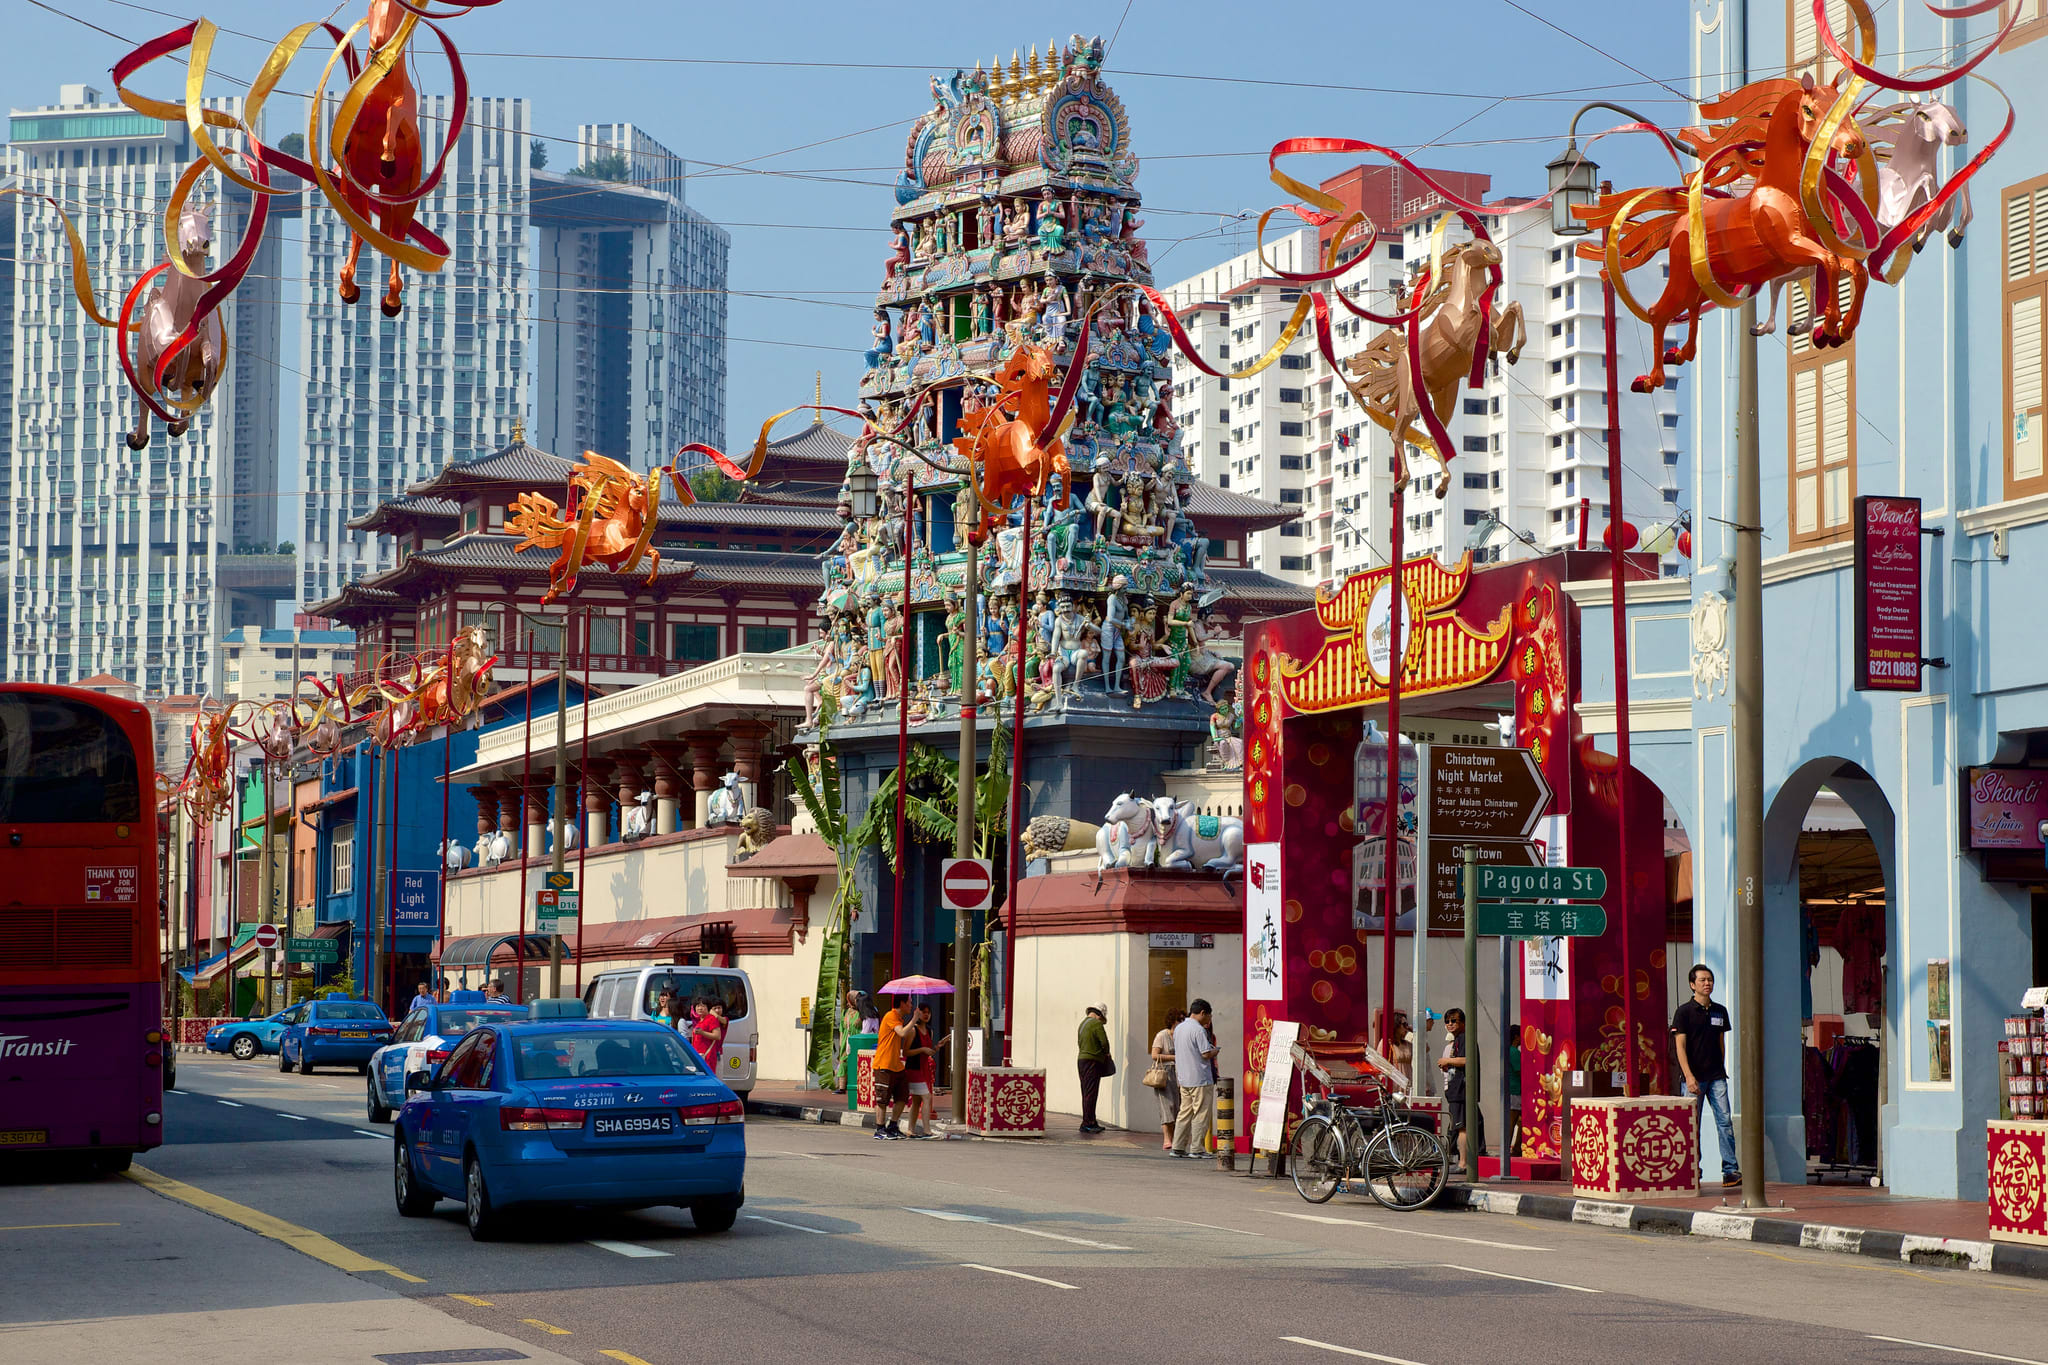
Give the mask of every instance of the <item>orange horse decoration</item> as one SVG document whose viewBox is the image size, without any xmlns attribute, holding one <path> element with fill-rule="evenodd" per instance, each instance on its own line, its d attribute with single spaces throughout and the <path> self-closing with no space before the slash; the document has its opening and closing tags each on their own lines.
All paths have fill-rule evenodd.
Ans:
<svg viewBox="0 0 2048 1365">
<path fill-rule="evenodd" d="M 652 555 L 645 583 L 652 585 L 661 563 L 661 551 L 651 546 L 664 471 L 658 469 L 643 477 L 608 457 L 587 451 L 568 477 L 575 501 L 566 519 L 556 501 L 536 492 L 523 492 L 515 498 L 508 528 L 522 537 L 513 547 L 515 553 L 535 547 L 562 551 L 550 570 L 550 586 L 542 601 L 546 605 L 573 587 L 581 564 L 594 561 L 617 573 L 631 573 L 644 555 Z M 679 475 L 676 483 L 688 488 Z"/>
<path fill-rule="evenodd" d="M 990 377 L 999 386 L 999 395 L 979 410 L 962 414 L 953 447 L 966 462 L 972 490 L 983 514 L 970 538 L 978 545 L 1005 515 L 1012 500 L 1020 495 L 1035 497 L 1043 492 L 1052 473 L 1060 474 L 1064 489 L 1070 469 L 1060 437 L 1050 432 L 1054 417 L 1051 387 L 1055 362 L 1044 347 L 1026 346 L 1015 350 Z"/>
<path fill-rule="evenodd" d="M 376 74 L 345 137 L 341 139 L 335 177 L 342 198 L 361 220 L 377 212 L 381 230 L 389 240 L 402 240 L 413 223 L 425 170 L 417 97 L 403 55 L 403 41 L 417 15 L 399 0 L 372 0 L 366 19 L 371 71 Z M 339 270 L 337 292 L 342 302 L 352 304 L 361 297 L 356 275 L 365 236 L 352 232 L 347 258 Z M 401 312 L 403 283 L 397 258 L 393 258 L 381 311 L 387 317 Z"/>
<path fill-rule="evenodd" d="M 1867 0 L 1847 0 L 1862 55 L 1852 55 L 1830 28 L 1826 0 L 1794 0 L 1811 4 L 1823 47 L 1844 70 L 1828 83 L 1780 78 L 1754 82 L 1700 106 L 1716 124 L 1683 130 L 1678 139 L 1700 162 L 1681 186 L 1639 188 L 1609 194 L 1572 212 L 1605 236 L 1576 248 L 1579 256 L 1604 263 L 1603 274 L 1630 311 L 1656 331 L 1652 369 L 1632 382 L 1635 392 L 1652 392 L 1665 382 L 1665 369 L 1694 359 L 1700 320 L 1709 308 L 1736 306 L 1765 288 L 1795 280 L 1808 281 L 1815 348 L 1844 344 L 1855 333 L 1873 272 L 1894 284 L 1903 272 L 1883 267 L 1900 246 L 1923 239 L 1926 225 L 1950 203 L 2004 141 L 2014 124 L 2009 100 L 2004 128 L 1974 159 L 1899 221 L 1879 226 L 1879 169 L 1857 115 L 1869 86 L 1918 95 L 1955 83 L 1997 49 L 2020 14 L 2015 6 L 2003 27 L 1974 57 L 1928 77 L 1894 76 L 1875 69 L 1875 25 Z M 1663 256 L 1668 274 L 1660 297 L 1646 308 L 1629 291 L 1624 275 Z M 1969 18 L 1996 10 L 1998 0 L 1980 0 L 1957 7 L 1926 6 L 1945 20 Z M 1688 328 L 1683 346 L 1666 347 L 1667 329 L 1681 321 Z M 1851 282 L 1845 314 L 1838 282 Z"/>
</svg>

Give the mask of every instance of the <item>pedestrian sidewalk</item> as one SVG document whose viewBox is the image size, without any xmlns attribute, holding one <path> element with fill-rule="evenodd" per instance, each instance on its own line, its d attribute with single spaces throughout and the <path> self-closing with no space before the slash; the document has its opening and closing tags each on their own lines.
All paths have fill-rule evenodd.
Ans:
<svg viewBox="0 0 2048 1365">
<path fill-rule="evenodd" d="M 1770 1184 L 1767 1189 L 1768 1210 L 1738 1209 L 1740 1191 L 1709 1188 L 1698 1197 L 1626 1203 L 1576 1197 L 1564 1182 L 1481 1182 L 1449 1184 L 1438 1206 L 1479 1212 L 1830 1251 L 1916 1264 L 2048 1279 L 2048 1248 L 1990 1242 L 1985 1202 L 1905 1197 L 1865 1185 Z M 802 1088 L 789 1083 L 760 1082 L 748 1097 L 749 1110 L 772 1116 L 867 1128 L 873 1124 L 872 1111 L 847 1112 L 843 1094 Z M 1158 1131 L 1110 1129 L 1098 1135 L 1080 1134 L 1078 1115 L 1049 1113 L 1045 1138 L 981 1140 L 1032 1143 L 1053 1150 L 1091 1149 L 1097 1155 L 1143 1156 L 1160 1150 Z M 942 1130 L 949 1130 L 950 1096 L 944 1092 L 935 1097 Z M 1239 1154 L 1237 1172 L 1252 1174 L 1250 1157 Z M 1269 1164 L 1262 1158 L 1256 1174 L 1264 1176 Z"/>
</svg>

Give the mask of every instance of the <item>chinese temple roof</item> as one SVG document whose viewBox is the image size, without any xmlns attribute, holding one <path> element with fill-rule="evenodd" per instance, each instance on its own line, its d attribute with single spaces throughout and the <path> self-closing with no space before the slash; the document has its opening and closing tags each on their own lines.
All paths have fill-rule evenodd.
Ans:
<svg viewBox="0 0 2048 1365">
<path fill-rule="evenodd" d="M 1236 522 L 1250 532 L 1269 529 L 1300 518 L 1302 509 L 1273 503 L 1198 480 L 1191 480 L 1191 497 L 1185 509 L 1211 532 L 1215 529 L 1213 522 Z"/>
<path fill-rule="evenodd" d="M 368 513 L 346 523 L 349 529 L 377 533 L 394 533 L 420 522 L 444 523 L 451 528 L 460 519 L 461 509 L 459 502 L 444 497 L 406 493 L 380 504 Z"/>
</svg>

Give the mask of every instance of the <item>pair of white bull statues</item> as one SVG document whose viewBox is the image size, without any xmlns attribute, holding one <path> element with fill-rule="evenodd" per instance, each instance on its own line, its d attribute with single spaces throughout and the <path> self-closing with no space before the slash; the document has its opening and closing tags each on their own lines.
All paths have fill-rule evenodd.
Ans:
<svg viewBox="0 0 2048 1365">
<path fill-rule="evenodd" d="M 1124 792 L 1117 797 L 1099 826 L 1056 816 L 1039 816 L 1030 821 L 1021 842 L 1027 862 L 1057 853 L 1095 849 L 1099 868 L 1132 867 L 1188 871 L 1198 869 L 1226 872 L 1242 869 L 1244 858 L 1243 820 L 1233 816 L 1197 816 L 1191 803 L 1163 796 L 1146 801 Z"/>
</svg>

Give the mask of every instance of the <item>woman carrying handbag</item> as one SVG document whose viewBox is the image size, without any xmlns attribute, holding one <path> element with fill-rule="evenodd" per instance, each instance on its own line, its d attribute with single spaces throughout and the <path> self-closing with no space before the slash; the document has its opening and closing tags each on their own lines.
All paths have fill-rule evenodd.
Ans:
<svg viewBox="0 0 2048 1365">
<path fill-rule="evenodd" d="M 1164 1149 L 1171 1150 L 1175 1120 L 1179 1105 L 1179 1093 L 1176 1076 L 1173 1032 L 1176 1026 L 1187 1017 L 1185 1010 L 1175 1009 L 1168 1014 L 1165 1025 L 1153 1039 L 1150 1048 L 1150 1066 L 1142 1079 L 1146 1086 L 1153 1088 L 1162 1126 Z"/>
</svg>

